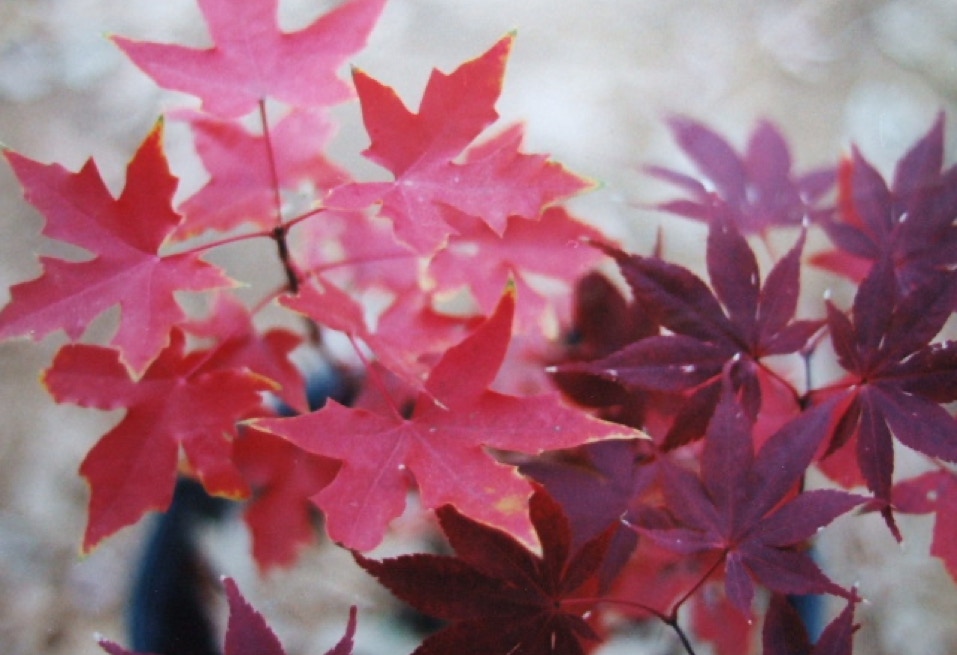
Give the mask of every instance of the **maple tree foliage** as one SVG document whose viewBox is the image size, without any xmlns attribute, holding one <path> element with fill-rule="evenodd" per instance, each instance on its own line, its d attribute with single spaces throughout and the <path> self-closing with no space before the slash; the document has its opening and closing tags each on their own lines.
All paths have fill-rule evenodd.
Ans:
<svg viewBox="0 0 957 655">
<path fill-rule="evenodd" d="M 165 155 L 161 119 L 132 155 L 121 194 L 113 197 L 92 160 L 75 173 L 6 149 L 5 158 L 43 220 L 43 237 L 87 251 L 73 261 L 42 255 L 40 276 L 13 286 L 0 315 L 0 338 L 42 338 L 61 329 L 68 337 L 41 378 L 56 402 L 125 412 L 79 464 L 91 493 L 83 552 L 170 502 L 178 475 L 198 479 L 208 493 L 242 501 L 259 571 L 291 565 L 324 524 L 328 548 L 349 547 L 359 565 L 406 602 L 450 624 L 425 640 L 416 653 L 586 653 L 633 621 L 661 621 L 688 654 L 705 641 L 720 655 L 847 655 L 852 649 L 858 591 L 808 554 L 818 530 L 854 511 L 879 511 L 899 539 L 894 513 L 936 514 L 931 549 L 957 581 L 955 502 L 957 359 L 947 326 L 955 306 L 954 233 L 957 166 L 945 166 L 943 113 L 902 156 L 889 183 L 856 147 L 836 165 L 796 174 L 783 130 L 760 120 L 741 154 L 717 131 L 689 117 L 673 117 L 667 124 L 700 176 L 654 165 L 650 177 L 678 188 L 685 196 L 655 205 L 662 212 L 707 223 L 706 281 L 656 247 L 650 256 L 628 251 L 560 203 L 594 185 L 544 154 L 523 152 L 524 126 L 499 124 L 497 105 L 515 35 L 510 33 L 448 73 L 433 71 L 415 111 L 393 89 L 363 69 L 340 78 L 341 66 L 366 44 L 385 0 L 347 0 L 295 33 L 279 31 L 276 0 L 199 0 L 212 43 L 206 49 L 111 38 L 158 85 L 197 96 L 202 109 L 173 109 L 165 118 L 187 122 L 207 177 L 174 208 L 177 180 Z M 228 288 L 247 283 L 204 261 L 205 254 L 237 240 L 254 240 L 285 274 L 285 285 L 245 302 Z M 370 140 L 364 156 L 393 175 L 390 181 L 363 180 L 327 155 L 336 126 L 327 109 L 349 99 Z M 264 620 L 228 578 L 225 655 L 284 652 Z M 404 511 L 419 513 L 425 531 L 441 527 L 456 555 L 409 554 L 381 561 L 362 554 L 382 543 Z M 809 261 L 858 285 L 851 308 L 824 301 L 810 318 L 798 318 L 803 266 Z M 848 602 L 813 644 L 800 614 L 785 595 L 830 594 Z M 894 439 L 926 458 L 927 470 L 904 480 L 895 470 Z M 89 324 L 116 305 L 120 315 L 108 344 L 89 343 Z M 357 624 L 354 608 L 343 639 L 329 654 L 348 655 Z M 834 247 L 806 254 L 814 231 L 824 231 Z M 180 290 L 203 297 L 205 310 L 184 311 Z M 815 468 L 843 488 L 809 488 Z M 782 254 L 768 245 L 780 229 L 792 245 Z M 826 380 L 814 377 L 833 360 L 843 371 Z M 622 284 L 592 269 L 616 264 Z M 763 239 L 768 257 L 761 261 L 754 239 Z M 130 654 L 104 639 L 107 653 Z"/>
</svg>

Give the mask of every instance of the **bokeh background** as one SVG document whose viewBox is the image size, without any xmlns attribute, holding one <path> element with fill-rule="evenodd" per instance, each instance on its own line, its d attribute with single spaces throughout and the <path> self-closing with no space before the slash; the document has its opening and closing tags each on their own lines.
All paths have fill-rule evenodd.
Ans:
<svg viewBox="0 0 957 655">
<path fill-rule="evenodd" d="M 368 46 L 353 62 L 416 103 L 432 66 L 447 70 L 480 53 L 510 29 L 518 34 L 499 108 L 504 120 L 527 122 L 527 151 L 550 153 L 573 170 L 603 182 L 601 189 L 573 203 L 575 210 L 636 250 L 648 252 L 660 224 L 667 228 L 667 255 L 700 263 L 704 233 L 700 227 L 641 208 L 672 193 L 641 174 L 640 165 L 658 162 L 691 171 L 674 147 L 662 119 L 672 113 L 686 114 L 715 126 L 740 148 L 758 117 L 772 118 L 789 138 L 798 169 L 834 162 L 853 142 L 888 175 L 895 161 L 943 109 L 952 125 L 957 104 L 957 2 L 947 0 L 390 0 Z M 123 642 L 122 614 L 130 577 L 147 524 L 125 530 L 83 560 L 77 554 L 84 524 L 87 489 L 75 471 L 85 452 L 120 415 L 54 405 L 37 382 L 63 338 L 54 335 L 40 344 L 19 341 L 0 344 L 0 652 L 9 655 L 86 655 L 100 652 L 92 637 L 96 631 Z M 0 142 L 37 160 L 59 162 L 74 170 L 92 155 L 114 190 L 121 188 L 124 165 L 162 110 L 191 103 L 189 98 L 159 90 L 106 40 L 108 33 L 202 46 L 209 40 L 193 0 L 0 0 Z M 898 547 L 877 519 L 844 521 L 827 531 L 820 547 L 828 570 L 842 584 L 858 583 L 868 603 L 860 607 L 856 654 L 944 655 L 957 652 L 957 587 L 938 562 L 926 556 L 932 520 L 904 517 L 905 543 Z M 327 545 L 305 551 L 300 566 L 260 581 L 248 559 L 246 533 L 236 521 L 207 534 L 216 571 L 237 577 L 244 592 L 270 619 L 290 654 L 323 653 L 340 635 L 349 603 L 361 605 L 358 653 L 411 652 L 414 642 L 372 616 L 389 608 L 386 596 L 359 573 L 344 554 Z M 23 200 L 9 168 L 0 164 L 0 303 L 7 301 L 9 285 L 37 276 L 40 218 Z M 355 171 L 369 170 L 355 155 L 365 144 L 355 102 L 335 110 L 342 127 L 332 152 Z M 282 0 L 280 25 L 291 31 L 338 3 L 325 0 Z M 175 128 L 168 134 L 171 157 L 182 166 L 184 189 L 196 188 L 187 142 Z M 663 627 L 646 635 L 642 653 L 667 653 L 675 642 Z M 948 130 L 948 162 L 953 162 L 957 141 Z"/>
</svg>

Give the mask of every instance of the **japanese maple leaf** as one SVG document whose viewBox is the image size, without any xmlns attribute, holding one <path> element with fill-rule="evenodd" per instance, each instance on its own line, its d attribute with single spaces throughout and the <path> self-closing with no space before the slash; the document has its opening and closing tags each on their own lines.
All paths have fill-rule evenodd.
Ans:
<svg viewBox="0 0 957 655">
<path fill-rule="evenodd" d="M 429 262 L 428 273 L 435 293 L 455 291 L 464 287 L 470 290 L 482 313 L 488 314 L 498 301 L 500 291 L 510 278 L 516 282 L 522 302 L 518 308 L 519 330 L 543 332 L 549 310 L 554 308 L 574 281 L 598 261 L 600 253 L 584 244 L 585 239 L 597 240 L 602 237 L 598 231 L 576 220 L 562 206 L 545 209 L 539 221 L 530 221 L 515 217 L 510 218 L 504 234 L 496 234 L 482 221 L 462 213 L 448 218 L 457 233 L 450 238 L 447 247 L 438 252 Z M 564 294 L 542 292 L 529 284 L 542 278 L 555 282 L 565 287 Z"/>
<path fill-rule="evenodd" d="M 233 579 L 227 577 L 223 579 L 229 611 L 224 644 L 224 655 L 286 655 L 281 643 L 262 615 L 244 597 Z M 351 655 L 353 651 L 353 642 L 356 626 L 356 608 L 352 606 L 344 637 L 324 655 Z M 115 643 L 99 636 L 98 643 L 109 655 L 149 655 L 127 650 Z"/>
<path fill-rule="evenodd" d="M 127 168 L 127 183 L 119 198 L 112 197 L 91 159 L 78 173 L 72 173 L 56 164 L 45 165 L 8 150 L 4 153 L 25 190 L 25 196 L 47 219 L 42 233 L 49 238 L 69 243 L 94 253 L 94 259 L 76 262 L 41 256 L 42 276 L 11 288 L 11 301 L 0 313 L 0 339 L 26 335 L 36 340 L 60 328 L 75 341 L 94 318 L 115 305 L 120 304 L 120 327 L 110 343 L 120 350 L 122 360 L 136 375 L 143 372 L 167 343 L 170 327 L 185 317 L 173 294 L 177 291 L 195 291 L 233 285 L 223 272 L 191 254 L 160 256 L 159 249 L 182 219 L 170 206 L 178 181 L 170 172 L 162 147 L 162 123 L 158 123 L 141 145 Z"/>
<path fill-rule="evenodd" d="M 271 128 L 268 142 L 264 135 L 251 134 L 239 122 L 222 120 L 211 116 L 192 112 L 178 115 L 188 121 L 194 133 L 196 149 L 210 175 L 211 180 L 178 207 L 186 218 L 174 235 L 176 239 L 185 239 L 208 230 L 228 231 L 248 221 L 261 229 L 276 225 L 277 216 L 275 183 L 279 184 L 281 191 L 297 191 L 300 184 L 309 184 L 322 192 L 345 181 L 349 176 L 321 155 L 332 131 L 331 125 L 320 111 L 296 107 Z"/>
<path fill-rule="evenodd" d="M 763 655 L 852 655 L 853 635 L 859 626 L 853 623 L 855 601 L 849 600 L 844 610 L 825 627 L 816 644 L 812 645 L 801 617 L 785 596 L 773 594 L 765 618 L 762 636 L 763 648 Z"/>
<path fill-rule="evenodd" d="M 197 49 L 176 45 L 141 42 L 117 36 L 112 39 L 133 62 L 163 87 L 188 93 L 201 98 L 203 110 L 224 118 L 239 117 L 255 109 L 259 103 L 269 97 L 297 106 L 329 106 L 349 99 L 353 92 L 336 74 L 337 69 L 352 55 L 363 47 L 383 8 L 385 0 L 350 0 L 295 33 L 280 33 L 277 23 L 278 0 L 198 0 L 214 44 L 210 49 Z"/>
<path fill-rule="evenodd" d="M 953 267 L 957 260 L 957 210 L 957 165 L 943 171 L 944 117 L 941 113 L 932 127 L 897 163 L 892 183 L 888 186 L 880 174 L 862 155 L 857 148 L 841 163 L 839 181 L 839 214 L 820 223 L 839 250 L 816 255 L 812 262 L 856 280 L 862 280 L 876 261 L 885 257 L 892 259 L 901 287 L 908 289 L 918 285 L 940 270 Z"/>
<path fill-rule="evenodd" d="M 662 467 L 664 497 L 672 525 L 643 521 L 636 529 L 668 549 L 684 554 L 707 553 L 724 560 L 725 590 L 731 603 L 746 615 L 750 610 L 756 581 L 776 592 L 787 594 L 811 594 L 828 593 L 849 597 L 849 593 L 828 579 L 805 552 L 795 548 L 839 516 L 867 500 L 863 497 L 836 490 L 813 490 L 790 497 L 829 429 L 830 416 L 826 406 L 815 408 L 786 423 L 755 455 L 750 422 L 734 395 L 729 381 L 724 382 L 721 400 L 710 423 L 702 451 L 700 476 L 669 462 Z"/>
<path fill-rule="evenodd" d="M 530 499 L 531 518 L 541 545 L 541 555 L 530 552 L 510 535 L 461 515 L 453 506 L 445 505 L 437 511 L 442 529 L 458 557 L 416 554 L 402 556 L 378 562 L 354 553 L 357 562 L 398 597 L 428 615 L 452 622 L 450 626 L 431 636 L 414 651 L 414 655 L 436 655 L 456 652 L 465 655 L 505 655 L 516 653 L 531 655 L 584 655 L 582 640 L 596 641 L 598 637 L 582 617 L 588 606 L 574 602 L 574 594 L 583 589 L 599 568 L 609 543 L 611 532 L 600 533 L 572 554 L 570 529 L 559 504 L 540 489 Z"/>
<path fill-rule="evenodd" d="M 302 375 L 289 359 L 291 352 L 301 344 L 302 338 L 293 332 L 277 328 L 262 332 L 257 331 L 248 309 L 236 298 L 227 294 L 218 294 L 216 298 L 210 315 L 203 320 L 186 322 L 181 326 L 191 335 L 214 340 L 216 347 L 211 353 L 212 357 L 204 366 L 209 369 L 215 368 L 234 369 L 246 368 L 277 383 L 281 389 L 276 392 L 283 401 L 298 411 L 307 411 L 305 385 Z"/>
<path fill-rule="evenodd" d="M 848 378 L 828 392 L 840 402 L 834 402 L 836 426 L 828 448 L 830 453 L 853 441 L 856 445 L 858 466 L 868 487 L 886 506 L 881 510 L 890 529 L 899 538 L 891 513 L 891 492 L 894 461 L 892 434 L 905 445 L 930 456 L 957 462 L 957 422 L 941 404 L 957 400 L 957 342 L 931 343 L 949 318 L 957 297 L 957 274 L 941 272 L 905 294 L 899 289 L 892 262 L 886 257 L 877 262 L 859 288 L 849 318 L 828 301 L 827 308 L 831 339 L 839 364 L 849 373 Z"/>
<path fill-rule="evenodd" d="M 679 146 L 708 180 L 706 184 L 693 177 L 666 168 L 655 166 L 645 168 L 648 173 L 684 189 L 691 197 L 662 203 L 657 208 L 700 221 L 710 221 L 717 207 L 745 234 L 765 233 L 769 227 L 784 225 L 798 226 L 815 211 L 812 206 L 833 186 L 834 172 L 828 169 L 816 170 L 795 178 L 791 170 L 791 157 L 785 139 L 774 125 L 767 121 L 760 121 L 751 135 L 744 155 L 740 157 L 724 138 L 703 124 L 684 117 L 676 117 L 668 121 Z"/>
<path fill-rule="evenodd" d="M 936 513 L 930 550 L 930 554 L 941 559 L 951 577 L 957 581 L 957 517 L 952 510 L 957 502 L 957 477 L 952 472 L 942 469 L 925 473 L 898 483 L 893 487 L 892 494 L 894 507 L 899 512 L 921 514 L 932 512 Z"/>
<path fill-rule="evenodd" d="M 246 427 L 234 442 L 233 461 L 253 491 L 253 498 L 245 508 L 243 516 L 252 537 L 252 552 L 259 569 L 264 572 L 274 567 L 288 566 L 294 563 L 300 547 L 314 540 L 315 531 L 313 522 L 315 509 L 309 499 L 332 481 L 339 468 L 337 461 L 303 451 L 287 441 L 270 434 Z"/>
<path fill-rule="evenodd" d="M 325 514 L 330 537 L 356 550 L 370 550 L 382 540 L 388 523 L 403 512 L 407 493 L 407 474 L 414 476 L 424 507 L 433 509 L 449 503 L 478 520 L 502 528 L 522 538 L 532 539 L 526 509 L 530 486 L 514 469 L 491 458 L 486 449 L 491 448 L 536 454 L 544 450 L 569 447 L 602 438 L 645 436 L 639 432 L 605 423 L 563 405 L 556 395 L 513 397 L 488 390 L 504 358 L 511 334 L 515 303 L 514 292 L 505 293 L 495 312 L 462 342 L 448 350 L 431 371 L 408 419 L 394 405 L 389 413 L 347 408 L 331 400 L 319 411 L 299 417 L 255 420 L 254 427 L 283 436 L 307 451 L 343 461 L 336 479 L 314 498 Z"/>
<path fill-rule="evenodd" d="M 97 442 L 84 459 L 79 470 L 91 488 L 88 523 L 82 549 L 88 553 L 104 538 L 140 519 L 149 510 L 165 510 L 173 497 L 180 446 L 208 493 L 236 497 L 247 495 L 248 487 L 231 460 L 233 425 L 261 403 L 260 392 L 273 389 L 271 382 L 247 371 L 203 368 L 210 355 L 202 351 L 184 354 L 184 334 L 174 327 L 170 342 L 139 380 L 132 381 L 116 350 L 83 344 L 68 345 L 61 348 L 42 380 L 56 401 L 107 410 L 124 408 L 128 411 L 120 422 Z"/>
<path fill-rule="evenodd" d="M 492 230 L 501 235 L 511 214 L 535 220 L 546 205 L 587 188 L 590 184 L 543 157 L 519 154 L 522 127 L 514 127 L 495 138 L 469 151 L 462 162 L 456 162 L 470 144 L 499 116 L 493 107 L 500 93 L 504 71 L 514 36 L 508 35 L 476 59 L 465 63 L 448 75 L 433 70 L 417 114 L 406 109 L 394 90 L 357 70 L 353 74 L 371 144 L 363 155 L 394 173 L 394 182 L 348 184 L 333 190 L 327 199 L 328 206 L 359 210 L 380 201 L 382 214 L 392 220 L 397 238 L 427 256 L 439 249 L 454 230 L 443 217 L 444 206 L 450 206 L 486 222 Z"/>
<path fill-rule="evenodd" d="M 703 426 L 718 401 L 722 369 L 732 361 L 735 386 L 741 390 L 747 414 L 755 420 L 762 404 L 761 378 L 777 376 L 761 360 L 766 357 L 797 352 L 822 325 L 823 321 L 793 320 L 799 293 L 800 260 L 804 237 L 774 266 L 761 287 L 758 266 L 753 251 L 732 222 L 721 220 L 710 224 L 707 248 L 707 266 L 713 290 L 689 270 L 654 257 L 631 256 L 613 248 L 605 248 L 616 260 L 636 299 L 650 316 L 673 334 L 645 337 L 597 361 L 564 365 L 558 371 L 582 371 L 600 375 L 631 388 L 660 392 L 691 392 L 688 402 L 665 441 L 666 448 L 673 448 L 701 435 Z"/>
</svg>

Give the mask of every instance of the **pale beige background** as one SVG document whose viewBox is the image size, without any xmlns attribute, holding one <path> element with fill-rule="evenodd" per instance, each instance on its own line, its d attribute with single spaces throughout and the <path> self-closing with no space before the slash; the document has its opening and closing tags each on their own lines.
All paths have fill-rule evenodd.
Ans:
<svg viewBox="0 0 957 655">
<path fill-rule="evenodd" d="M 854 140 L 884 172 L 943 107 L 953 118 L 957 97 L 957 4 L 950 0 L 391 0 L 368 48 L 354 62 L 416 103 L 431 66 L 448 69 L 480 53 L 508 30 L 519 30 L 500 108 L 505 119 L 527 121 L 530 151 L 549 152 L 574 170 L 605 182 L 603 189 L 575 203 L 577 210 L 635 248 L 647 250 L 662 216 L 635 207 L 668 194 L 637 172 L 638 165 L 653 162 L 683 166 L 660 119 L 669 112 L 686 113 L 715 125 L 740 146 L 758 116 L 777 120 L 791 140 L 799 167 L 830 162 Z M 83 655 L 100 652 L 91 639 L 94 629 L 121 640 L 120 614 L 132 558 L 143 533 L 142 526 L 122 532 L 84 561 L 75 556 L 84 524 L 86 489 L 74 471 L 85 452 L 117 416 L 53 405 L 36 380 L 62 339 L 54 336 L 40 345 L 24 342 L 0 343 L 0 652 L 9 655 L 36 653 Z M 160 111 L 188 100 L 159 91 L 104 39 L 106 33 L 203 45 L 207 36 L 191 0 L 0 0 L 0 142 L 38 160 L 61 162 L 74 170 L 92 154 L 115 189 L 121 183 L 123 166 Z M 857 653 L 927 655 L 957 652 L 957 593 L 940 564 L 925 557 L 929 520 L 905 520 L 908 541 L 902 551 L 876 520 L 840 522 L 823 546 L 835 579 L 846 585 L 858 581 L 870 603 L 861 608 Z M 384 598 L 330 547 L 309 552 L 300 568 L 260 584 L 247 561 L 242 529 L 234 525 L 209 536 L 217 545 L 216 567 L 235 577 L 257 606 L 269 615 L 291 655 L 324 652 L 340 633 L 346 605 L 359 602 L 361 653 L 410 652 L 412 644 L 396 642 L 372 617 Z M 0 165 L 0 302 L 5 302 L 9 285 L 36 275 L 39 217 L 23 203 L 8 167 Z M 669 254 L 700 266 L 701 230 L 683 224 L 668 240 Z M 344 158 L 364 145 L 355 104 L 336 111 L 344 123 L 334 151 Z M 282 5 L 283 26 L 291 30 L 335 2 L 299 0 Z M 170 154 L 189 176 L 188 150 L 171 129 Z M 664 653 L 673 641 L 662 628 L 640 652 Z M 955 140 L 949 131 L 948 151 L 953 162 Z"/>
</svg>

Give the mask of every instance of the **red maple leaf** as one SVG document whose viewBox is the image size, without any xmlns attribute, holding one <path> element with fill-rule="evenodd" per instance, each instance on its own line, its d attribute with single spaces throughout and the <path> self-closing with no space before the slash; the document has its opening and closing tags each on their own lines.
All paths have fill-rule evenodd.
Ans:
<svg viewBox="0 0 957 655">
<path fill-rule="evenodd" d="M 335 73 L 347 58 L 362 48 L 382 10 L 385 0 L 351 0 L 319 18 L 310 25 L 294 33 L 280 33 L 277 23 L 278 0 L 200 0 L 199 4 L 214 44 L 210 49 L 197 49 L 176 45 L 141 42 L 122 37 L 112 37 L 116 43 L 134 63 L 154 79 L 159 86 L 184 92 L 200 97 L 205 111 L 226 118 L 236 118 L 251 111 L 268 96 L 296 106 L 329 106 L 349 99 L 353 92 Z"/>
<path fill-rule="evenodd" d="M 118 303 L 121 308 L 119 329 L 110 343 L 120 350 L 122 361 L 138 375 L 144 371 L 167 343 L 170 327 L 185 317 L 173 294 L 177 291 L 194 291 L 233 285 L 223 272 L 192 254 L 160 256 L 159 249 L 182 219 L 170 206 L 178 180 L 171 174 L 162 147 L 162 125 L 160 121 L 144 141 L 127 168 L 127 183 L 119 198 L 113 198 L 91 159 L 78 173 L 72 173 L 57 164 L 45 165 L 8 150 L 5 154 L 24 189 L 26 197 L 47 219 L 42 233 L 49 238 L 76 245 L 95 254 L 93 260 L 73 262 L 42 256 L 43 276 L 12 287 L 10 303 L 0 311 L 0 338 L 27 335 L 36 340 L 60 328 L 76 341 L 95 317 Z"/>
<path fill-rule="evenodd" d="M 750 422 L 725 379 L 722 398 L 709 425 L 702 452 L 700 476 L 669 462 L 662 461 L 663 492 L 670 523 L 651 520 L 636 512 L 637 529 L 666 548 L 682 554 L 713 554 L 718 562 L 723 560 L 727 598 L 745 615 L 750 611 L 754 590 L 752 579 L 775 591 L 786 594 L 809 594 L 828 593 L 849 597 L 849 593 L 825 577 L 808 555 L 795 547 L 811 537 L 821 528 L 867 499 L 836 490 L 814 490 L 789 498 L 812 460 L 829 427 L 830 415 L 825 407 L 807 411 L 783 426 L 755 455 Z"/>
<path fill-rule="evenodd" d="M 831 339 L 838 363 L 850 374 L 840 383 L 818 394 L 832 398 L 836 426 L 827 449 L 831 453 L 848 444 L 855 444 L 859 469 L 868 487 L 885 506 L 881 511 L 890 529 L 899 540 L 900 536 L 892 516 L 891 495 L 894 460 L 892 435 L 911 449 L 952 462 L 957 461 L 957 422 L 941 404 L 957 400 L 957 342 L 931 343 L 950 316 L 957 297 L 957 276 L 952 272 L 939 272 L 904 294 L 900 289 L 892 262 L 886 256 L 875 264 L 855 295 L 850 318 L 828 301 L 827 306 Z"/>
<path fill-rule="evenodd" d="M 447 504 L 437 511 L 440 524 L 457 556 L 407 555 L 378 562 L 354 553 L 357 562 L 398 597 L 426 614 L 454 623 L 431 636 L 414 651 L 414 655 L 441 655 L 455 652 L 464 655 L 507 655 L 515 652 L 530 655 L 584 655 L 582 640 L 596 641 L 598 637 L 582 617 L 587 607 L 578 602 L 571 606 L 574 594 L 586 588 L 601 564 L 611 538 L 611 531 L 598 535 L 571 553 L 571 531 L 559 504 L 540 489 L 530 498 L 530 513 L 541 547 L 541 555 L 530 552 L 510 535 L 464 516 Z"/>
<path fill-rule="evenodd" d="M 227 577 L 222 580 L 226 591 L 229 614 L 224 642 L 224 655 L 286 655 L 281 643 L 262 615 L 244 597 L 233 579 Z M 356 607 L 350 608 L 350 613 L 345 634 L 335 646 L 324 655 L 351 655 L 353 651 L 353 643 L 356 627 Z M 107 639 L 98 637 L 98 643 L 109 655 L 149 655 L 130 651 Z"/>
<path fill-rule="evenodd" d="M 372 143 L 363 155 L 394 173 L 395 182 L 347 184 L 332 191 L 327 199 L 328 206 L 359 210 L 377 202 L 382 202 L 381 214 L 393 220 L 396 237 L 426 256 L 438 250 L 454 230 L 444 218 L 444 206 L 450 206 L 486 222 L 492 230 L 501 235 L 511 214 L 535 220 L 546 205 L 587 188 L 591 184 L 541 156 L 522 155 L 518 151 L 523 131 L 517 126 L 468 152 L 462 162 L 456 162 L 482 131 L 499 117 L 494 107 L 500 93 L 506 61 L 514 38 L 509 34 L 481 56 L 465 63 L 448 75 L 433 70 L 417 114 L 408 111 L 394 90 L 357 70 L 353 73 L 363 112 L 363 118 Z"/>
<path fill-rule="evenodd" d="M 320 111 L 298 108 L 293 110 L 270 129 L 269 140 L 263 135 L 252 134 L 239 123 L 192 112 L 177 115 L 188 120 L 193 131 L 196 149 L 211 179 L 179 207 L 186 219 L 173 236 L 180 241 L 208 230 L 228 231 L 248 221 L 262 229 L 277 224 L 276 191 L 274 184 L 278 182 L 281 191 L 297 191 L 301 184 L 310 184 L 321 193 L 345 181 L 349 176 L 321 154 L 332 132 L 332 126 Z M 271 163 L 274 159 L 276 168 L 274 180 Z"/>
<path fill-rule="evenodd" d="M 708 186 L 693 177 L 659 166 L 646 167 L 647 173 L 683 188 L 691 197 L 661 203 L 658 208 L 693 219 L 708 222 L 716 212 L 726 216 L 745 234 L 763 233 L 773 226 L 788 225 L 798 226 L 814 212 L 813 206 L 834 184 L 834 172 L 830 169 L 821 169 L 794 178 L 791 169 L 791 157 L 785 139 L 774 125 L 767 121 L 761 121 L 751 134 L 744 157 L 740 156 L 724 138 L 703 124 L 685 117 L 676 117 L 668 121 L 678 144 L 708 181 Z"/>
<path fill-rule="evenodd" d="M 947 470 L 941 469 L 922 474 L 917 477 L 905 480 L 894 485 L 892 492 L 894 508 L 899 512 L 918 514 L 935 512 L 935 519 L 930 554 L 941 559 L 951 577 L 957 582 L 957 517 L 952 509 L 957 505 L 957 476 Z"/>
<path fill-rule="evenodd" d="M 706 259 L 713 290 L 689 270 L 654 257 L 631 256 L 613 248 L 605 248 L 616 260 L 637 301 L 652 319 L 673 334 L 644 337 L 597 361 L 564 365 L 558 371 L 579 371 L 599 375 L 632 389 L 669 393 L 689 393 L 688 400 L 665 439 L 665 448 L 674 448 L 700 436 L 717 403 L 723 370 L 730 361 L 735 388 L 741 391 L 746 411 L 753 421 L 762 407 L 762 383 L 781 376 L 762 361 L 766 357 L 797 352 L 821 328 L 823 321 L 794 320 L 799 292 L 800 260 L 804 237 L 774 266 L 761 287 L 757 261 L 751 247 L 730 220 L 715 220 L 710 224 Z M 797 411 L 797 396 L 793 396 L 792 408 Z"/>
<path fill-rule="evenodd" d="M 147 511 L 168 508 L 174 490 L 180 446 L 206 489 L 213 494 L 237 497 L 248 494 L 248 487 L 231 460 L 231 439 L 236 421 L 261 404 L 260 392 L 274 388 L 266 379 L 245 371 L 204 368 L 210 355 L 202 351 L 184 354 L 184 333 L 174 327 L 170 343 L 138 380 L 132 381 L 116 350 L 83 344 L 68 345 L 61 348 L 42 380 L 56 401 L 107 410 L 127 408 L 124 418 L 91 449 L 80 466 L 80 473 L 89 482 L 91 493 L 88 522 L 82 549 L 88 553 L 104 538 L 140 519 Z"/>
<path fill-rule="evenodd" d="M 234 442 L 233 460 L 252 490 L 254 494 L 242 514 L 252 537 L 252 554 L 262 572 L 274 567 L 294 564 L 299 547 L 314 540 L 315 530 L 313 521 L 315 509 L 309 498 L 317 493 L 333 479 L 340 467 L 337 461 L 305 452 L 283 439 L 246 427 Z"/>
<path fill-rule="evenodd" d="M 535 454 L 547 449 L 565 448 L 601 438 L 644 436 L 638 432 L 596 420 L 562 404 L 555 394 L 518 398 L 487 390 L 502 363 L 510 339 L 515 304 L 514 291 L 504 295 L 494 313 L 461 343 L 448 350 L 432 370 L 407 419 L 394 406 L 388 414 L 347 408 L 331 400 L 319 411 L 299 417 L 255 420 L 253 426 L 284 437 L 305 450 L 344 462 L 335 480 L 315 497 L 326 515 L 328 531 L 333 540 L 359 550 L 370 550 L 382 540 L 387 524 L 403 512 L 408 488 L 408 473 L 415 477 L 424 507 L 434 508 L 451 503 L 470 516 L 523 538 L 531 538 L 526 508 L 530 485 L 510 466 L 496 462 L 485 450 L 491 448 Z"/>
<path fill-rule="evenodd" d="M 839 213 L 820 223 L 839 250 L 820 253 L 812 259 L 815 264 L 856 280 L 862 280 L 876 261 L 886 257 L 892 259 L 900 285 L 909 290 L 957 263 L 957 231 L 954 226 L 955 213 L 953 208 L 957 199 L 957 165 L 943 170 L 944 140 L 944 114 L 941 113 L 929 131 L 913 145 L 898 162 L 890 185 L 856 148 L 841 162 L 839 180 Z"/>
</svg>

